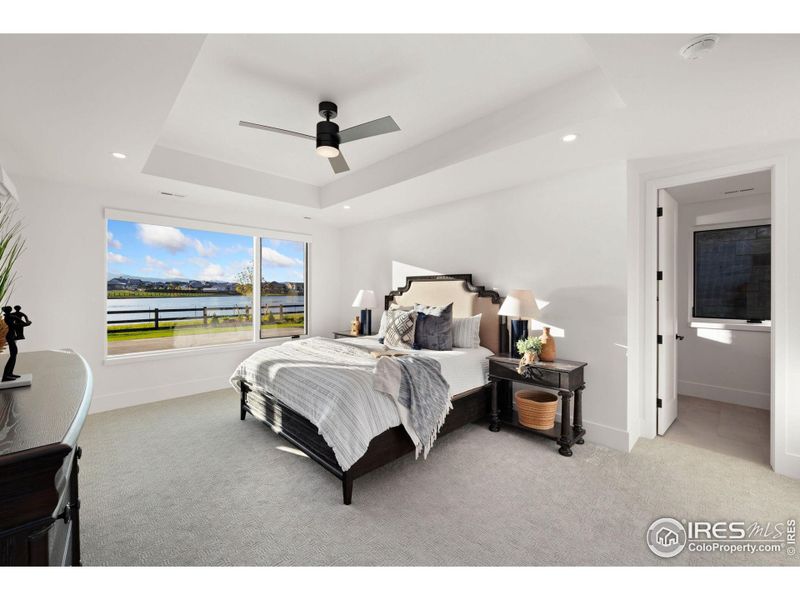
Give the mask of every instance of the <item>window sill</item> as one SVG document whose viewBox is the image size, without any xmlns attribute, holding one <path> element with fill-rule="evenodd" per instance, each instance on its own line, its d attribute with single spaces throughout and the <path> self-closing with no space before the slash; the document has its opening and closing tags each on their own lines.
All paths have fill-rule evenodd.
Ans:
<svg viewBox="0 0 800 600">
<path fill-rule="evenodd" d="M 103 366 L 110 366 L 167 359 L 174 357 L 181 357 L 223 353 L 248 350 L 254 352 L 260 349 L 278 345 L 292 339 L 289 335 L 285 337 L 263 339 L 256 341 L 241 342 L 208 346 L 199 346 L 187 348 L 159 350 L 155 351 L 106 356 L 103 361 Z M 300 339 L 310 337 L 307 335 L 301 335 Z"/>
<path fill-rule="evenodd" d="M 698 320 L 689 322 L 689 327 L 697 329 L 706 329 L 729 330 L 760 332 L 769 333 L 771 330 L 771 321 L 767 321 L 762 323 L 754 323 Z"/>
</svg>

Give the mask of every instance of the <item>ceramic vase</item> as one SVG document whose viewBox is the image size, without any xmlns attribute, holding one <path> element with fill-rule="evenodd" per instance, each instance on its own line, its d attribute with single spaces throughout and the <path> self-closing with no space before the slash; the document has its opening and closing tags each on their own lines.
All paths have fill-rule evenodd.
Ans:
<svg viewBox="0 0 800 600">
<path fill-rule="evenodd" d="M 542 341 L 542 347 L 538 357 L 545 362 L 552 362 L 556 360 L 556 344 L 554 339 L 550 334 L 550 327 L 544 327 L 542 335 L 540 336 Z"/>
</svg>

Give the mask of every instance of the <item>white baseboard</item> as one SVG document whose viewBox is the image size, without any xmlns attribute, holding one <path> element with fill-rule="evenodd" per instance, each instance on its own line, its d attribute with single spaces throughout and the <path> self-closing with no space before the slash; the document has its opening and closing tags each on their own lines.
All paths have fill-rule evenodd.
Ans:
<svg viewBox="0 0 800 600">
<path fill-rule="evenodd" d="M 586 430 L 585 439 L 593 443 L 601 445 L 624 452 L 630 452 L 630 436 L 629 432 L 604 425 L 584 420 L 583 425 Z"/>
<path fill-rule="evenodd" d="M 229 377 L 225 376 L 208 378 L 137 389 L 128 391 L 94 397 L 90 409 L 90 414 L 102 412 L 174 398 L 226 388 L 230 388 Z"/>
<path fill-rule="evenodd" d="M 685 381 L 678 381 L 678 394 L 702 398 L 744 406 L 769 410 L 770 408 L 770 394 L 766 393 L 712 385 L 695 382 Z"/>
<path fill-rule="evenodd" d="M 800 455 L 788 453 L 784 453 L 782 454 L 777 454 L 774 466 L 774 469 L 776 473 L 795 479 L 800 479 Z"/>
</svg>

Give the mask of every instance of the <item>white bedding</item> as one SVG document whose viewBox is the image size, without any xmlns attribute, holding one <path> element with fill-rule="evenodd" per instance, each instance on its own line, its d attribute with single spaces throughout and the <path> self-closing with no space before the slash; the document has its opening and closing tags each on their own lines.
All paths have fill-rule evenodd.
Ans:
<svg viewBox="0 0 800 600">
<path fill-rule="evenodd" d="M 486 384 L 488 379 L 488 357 L 492 356 L 493 352 L 483 347 L 476 348 L 455 348 L 449 351 L 417 350 L 411 350 L 406 352 L 432 357 L 441 364 L 442 374 L 449 384 L 451 397 L 482 386 Z M 377 335 L 358 338 L 344 338 L 337 341 L 364 347 L 374 347 L 380 349 L 385 347 L 377 341 Z"/>
<path fill-rule="evenodd" d="M 376 337 L 333 340 L 314 337 L 289 342 L 257 351 L 238 366 L 231 378 L 231 384 L 238 389 L 238 382 L 245 381 L 254 391 L 270 394 L 314 424 L 333 450 L 342 469 L 347 470 L 365 453 L 372 439 L 387 429 L 402 424 L 397 404 L 388 394 L 376 391 L 374 372 L 378 361 L 368 351 L 387 349 Z M 485 385 L 488 371 L 488 358 L 492 353 L 485 348 L 461 349 L 449 351 L 409 351 L 433 358 L 439 362 L 451 396 Z"/>
</svg>

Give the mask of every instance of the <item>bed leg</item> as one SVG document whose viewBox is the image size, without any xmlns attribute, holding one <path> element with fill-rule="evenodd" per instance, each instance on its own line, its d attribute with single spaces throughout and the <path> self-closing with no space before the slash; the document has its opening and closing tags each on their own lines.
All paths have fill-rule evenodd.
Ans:
<svg viewBox="0 0 800 600">
<path fill-rule="evenodd" d="M 241 392 L 240 395 L 240 420 L 245 420 L 246 415 L 245 402 L 247 394 L 247 389 L 243 384 L 240 387 Z"/>
<path fill-rule="evenodd" d="M 350 505 L 352 499 L 353 477 L 349 472 L 345 472 L 342 479 L 343 497 L 343 505 Z"/>
</svg>

